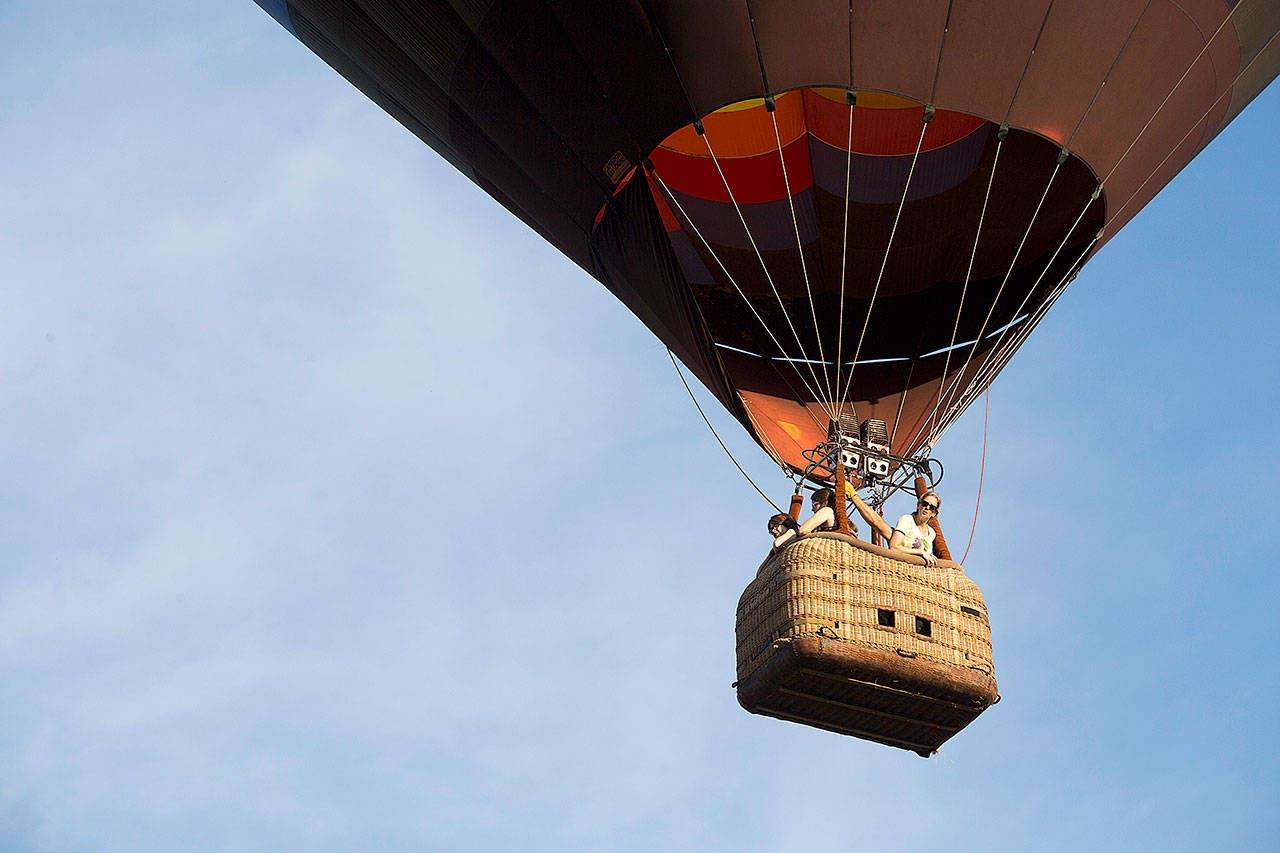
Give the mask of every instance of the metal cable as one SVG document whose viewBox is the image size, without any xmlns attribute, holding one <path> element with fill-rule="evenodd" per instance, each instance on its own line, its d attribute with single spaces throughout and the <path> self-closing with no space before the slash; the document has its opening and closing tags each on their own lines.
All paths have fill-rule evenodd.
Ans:
<svg viewBox="0 0 1280 853">
<path fill-rule="evenodd" d="M 1219 34 L 1240 8 L 1248 4 L 1250 0 L 1240 0 L 1237 4 L 1231 8 L 1229 12 L 1210 38 L 1206 40 L 1205 44 L 1180 77 L 1126 149 L 1101 182 L 1104 185 L 1124 161 L 1137 143 L 1142 137 L 1195 66 L 1208 50 Z"/>
<path fill-rule="evenodd" d="M 784 190 L 787 196 L 803 278 L 810 307 L 819 357 L 823 367 L 823 376 L 829 401 L 834 397 L 823 349 L 821 329 L 818 323 L 815 304 L 808 272 L 804 249 L 799 230 L 794 198 L 791 193 L 790 182 L 778 125 L 776 109 L 770 111 L 775 139 L 777 146 L 784 184 Z M 798 97 L 804 97 L 802 92 Z"/>
<path fill-rule="evenodd" d="M 1172 147 L 1169 152 L 1148 174 L 1138 187 L 1108 218 L 1091 244 L 1095 243 L 1113 222 L 1117 220 L 1128 205 L 1163 167 L 1170 157 L 1179 150 L 1186 140 L 1217 107 L 1219 103 L 1233 91 L 1236 84 L 1249 70 L 1256 61 L 1274 44 L 1280 33 L 1276 32 L 1268 41 L 1237 74 L 1229 86 L 1224 87 L 1222 92 Z M 1007 349 L 1008 355 L 1004 356 L 1000 366 L 1007 362 L 1022 344 L 1078 273 L 1077 268 L 1060 282 L 1058 286 L 1025 324 Z"/>
<path fill-rule="evenodd" d="M 678 199 L 658 173 L 654 171 L 651 173 L 668 198 L 713 258 L 731 284 L 744 301 L 749 309 L 759 322 L 766 333 L 778 348 L 785 361 L 790 364 L 810 394 L 816 398 L 819 396 L 810 385 L 766 323 L 727 268 L 680 203 Z"/>
<path fill-rule="evenodd" d="M 1002 128 L 994 156 L 991 170 L 982 205 L 974 242 L 963 285 L 952 334 L 944 363 L 944 368 L 939 381 L 937 397 L 930 418 L 931 424 L 936 424 L 937 415 L 942 403 L 942 395 L 955 345 L 967 292 L 969 286 L 987 210 L 996 171 L 1007 132 Z M 896 420 L 894 430 L 896 435 L 897 424 Z"/>
<path fill-rule="evenodd" d="M 1236 76 L 1233 80 L 1193 124 L 1127 199 L 1116 209 L 1103 226 L 1104 231 L 1114 222 L 1133 199 L 1137 197 L 1150 180 L 1163 168 L 1165 164 L 1207 117 L 1217 108 L 1219 103 L 1233 92 L 1235 85 L 1253 65 L 1275 42 L 1280 35 L 1278 30 Z"/>
<path fill-rule="evenodd" d="M 1128 198 L 1108 218 L 1097 235 L 1089 244 L 1089 248 L 1096 244 L 1108 227 L 1118 218 L 1120 214 L 1180 147 L 1218 105 L 1220 101 L 1232 91 L 1235 85 L 1272 44 L 1280 33 L 1277 33 L 1259 50 L 1245 67 L 1240 70 L 1232 81 L 1191 126 Z M 1078 272 L 1077 268 L 1073 266 L 1047 300 L 1039 306 L 1033 317 L 1024 324 L 1006 349 L 997 356 L 993 363 L 993 369 L 984 372 L 982 368 L 986 365 L 986 359 L 969 386 L 974 387 L 976 383 L 985 382 L 989 384 L 1002 367 L 1010 360 L 1060 295 Z M 1231 10 L 1222 23 L 1191 62 L 1153 114 L 1126 149 L 1121 158 L 1102 180 L 1096 192 L 1100 193 L 1106 182 L 1113 174 L 1175 92 L 1238 8 L 1248 0 L 1242 0 L 1237 6 Z M 961 395 L 957 411 L 947 424 L 941 429 L 933 440 L 936 441 L 950 424 L 976 395 L 967 388 L 965 393 Z M 995 356 L 998 350 L 994 346 L 987 357 Z M 1081 265 L 1087 254 L 1088 248 L 1077 263 Z"/>
<path fill-rule="evenodd" d="M 1013 319 L 1019 317 L 1026 304 L 1039 286 L 1062 250 L 1070 240 L 1071 236 L 1097 197 L 1095 196 L 1086 204 L 1068 231 L 1066 236 L 1046 263 L 1042 271 L 1029 288 L 1019 304 L 1012 314 Z M 975 378 L 983 373 L 984 368 L 1001 345 L 1012 326 L 1007 325 L 999 331 L 999 336 L 983 360 L 975 374 Z M 982 338 L 980 334 L 971 353 L 976 350 Z M 1097 241 L 1095 237 L 1090 246 Z"/>
<path fill-rule="evenodd" d="M 847 270 L 848 238 L 849 232 L 852 144 L 855 102 L 856 96 L 851 92 L 846 95 L 850 99 L 849 108 L 848 135 L 846 150 L 847 155 L 846 170 L 846 178 L 844 194 L 844 220 L 842 236 L 842 246 L 836 363 L 835 368 L 836 388 L 840 388 L 842 359 L 844 313 Z M 843 402 L 841 401 L 836 415 L 842 414 Z M 850 21 L 852 18 L 852 5 L 850 5 Z M 852 78 L 852 58 L 850 74 Z"/>
<path fill-rule="evenodd" d="M 1015 106 L 1041 38 L 1044 32 L 1050 15 L 1054 5 L 1055 0 L 1050 0 L 1043 16 L 1035 38 L 1023 67 L 1004 117 L 1001 123 L 1002 126 L 1008 125 L 1010 117 Z"/>
<path fill-rule="evenodd" d="M 910 360 L 906 378 L 903 389 L 899 396 L 899 403 L 894 418 L 894 425 L 890 433 L 889 446 L 892 451 L 896 434 L 914 373 L 919 360 L 919 355 L 915 355 Z M 914 351 L 919 354 L 923 337 L 922 333 Z"/>
<path fill-rule="evenodd" d="M 963 393 L 949 408 L 936 434 L 931 440 L 934 445 L 955 422 L 967 407 L 990 383 L 1030 334 L 1073 278 L 1098 240 L 1100 235 L 1095 235 L 1068 270 L 1046 300 L 1020 328 L 1015 337 L 1005 344 L 1005 348 L 989 365 L 986 359 Z"/>
<path fill-rule="evenodd" d="M 1089 115 L 1132 39 L 1141 21 L 1152 4 L 1153 0 L 1148 0 L 1142 11 L 1135 20 L 1119 50 L 1113 60 L 1102 80 L 1096 89 L 1090 101 L 1063 146 L 1069 148 L 1076 135 Z"/>
<path fill-rule="evenodd" d="M 993 299 L 975 340 L 981 342 L 1001 296 L 1017 265 L 1017 261 L 1027 241 L 1052 186 L 1065 160 L 1060 154 L 1053 170 L 1014 255 Z M 964 362 L 956 377 L 943 393 L 944 407 L 950 403 L 960 379 L 968 367 L 977 348 L 976 344 L 969 351 Z"/>
<path fill-rule="evenodd" d="M 793 322 L 781 298 L 780 294 L 733 191 L 704 129 L 700 135 L 707 149 L 742 225 L 749 242 L 760 264 L 766 280 L 774 294 L 784 318 L 793 334 L 802 358 L 808 367 L 815 385 L 821 385 Z M 811 391 L 816 400 L 830 417 L 832 413 L 828 404 L 822 401 L 821 396 Z"/>
<path fill-rule="evenodd" d="M 1192 60 L 1143 126 L 1128 145 L 1121 156 L 1101 180 L 1095 194 L 1100 193 L 1107 183 L 1134 148 L 1188 76 L 1241 6 L 1247 5 L 1248 0 L 1240 0 L 1228 13 L 1215 31 L 1205 42 L 1201 49 Z M 1252 65 L 1265 51 L 1275 39 L 1275 34 L 1273 37 L 1235 77 L 1230 87 L 1226 87 L 1223 94 L 1219 95 L 1210 106 L 1171 150 L 1161 162 L 1147 177 L 1138 188 L 1107 220 L 1100 232 L 1098 237 L 1091 241 L 1090 246 L 1095 244 L 1105 229 L 1117 218 L 1119 214 L 1147 183 L 1190 135 L 1212 111 L 1226 94 L 1230 92 L 1234 85 Z M 947 405 L 959 404 L 959 411 L 963 411 L 967 404 L 966 398 L 970 401 L 977 396 L 971 391 L 979 380 L 989 381 L 994 378 L 993 374 L 989 376 L 983 376 L 984 368 L 991 357 L 997 352 L 997 348 L 993 347 L 966 389 L 962 392 L 957 400 L 954 394 L 954 390 L 962 377 L 968 363 L 963 367 L 948 391 L 949 395 Z M 1149 0 L 1147 5 L 1132 26 L 1120 51 L 1110 66 L 1106 75 L 1095 91 L 1088 106 L 1073 130 L 1068 143 L 1074 138 L 1097 101 L 1102 90 L 1117 65 L 1122 54 L 1129 44 L 1142 18 L 1150 4 Z M 1021 336 L 1015 336 L 1015 343 L 1010 352 L 1009 357 L 1020 347 L 1022 342 L 1039 321 L 1037 318 L 1034 322 L 1024 323 Z M 936 441 L 947 428 L 944 426 L 930 441 Z M 1008 361 L 1008 356 L 998 362 L 1002 365 Z M 1069 277 L 1064 277 L 1064 282 L 1069 284 Z M 1091 198 L 1085 209 L 1095 200 Z M 1077 226 L 1078 222 L 1072 226 L 1072 231 Z M 1040 317 L 1043 317 L 1043 312 L 1040 312 Z M 1051 297 L 1056 301 L 1057 296 Z M 1002 333 L 1007 332 L 1007 327 Z M 1041 305 L 1047 304 L 1048 300 Z M 982 340 L 980 335 L 978 340 Z M 1014 314 L 1015 318 L 1018 312 Z"/>
<path fill-rule="evenodd" d="M 667 348 L 667 353 L 679 377 L 681 382 L 698 412 L 722 449 L 737 469 L 756 491 L 767 502 L 779 513 L 783 513 L 782 509 L 760 488 L 738 462 L 732 453 L 727 447 L 710 421 L 692 391 L 670 348 Z"/>
<path fill-rule="evenodd" d="M 894 219 L 893 224 L 882 262 L 873 291 L 852 363 L 850 364 L 849 375 L 838 400 L 837 410 L 842 410 L 850 387 L 867 330 L 882 281 L 896 233 L 914 175 L 919 156 L 929 123 L 928 108 L 926 108 L 926 115 L 912 160 L 906 182 Z"/>
</svg>

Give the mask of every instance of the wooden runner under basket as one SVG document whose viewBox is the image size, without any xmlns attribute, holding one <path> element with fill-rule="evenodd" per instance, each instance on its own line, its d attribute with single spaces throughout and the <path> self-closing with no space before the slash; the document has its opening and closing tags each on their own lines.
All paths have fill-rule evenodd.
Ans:
<svg viewBox="0 0 1280 853">
<path fill-rule="evenodd" d="M 930 568 L 918 556 L 898 554 L 839 533 L 817 533 L 803 537 L 767 558 L 740 598 L 736 618 L 738 698 L 745 710 L 903 748 L 928 756 L 999 698 L 993 668 L 990 630 L 986 606 L 978 586 L 966 577 L 961 566 L 945 560 Z"/>
</svg>

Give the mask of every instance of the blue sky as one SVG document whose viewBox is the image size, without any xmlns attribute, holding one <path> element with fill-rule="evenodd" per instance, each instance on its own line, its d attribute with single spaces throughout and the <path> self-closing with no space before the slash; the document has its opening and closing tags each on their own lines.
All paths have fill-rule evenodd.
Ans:
<svg viewBox="0 0 1280 853">
<path fill-rule="evenodd" d="M 1280 698 L 1275 529 L 1280 234 L 1280 90 L 1270 89 L 1091 263 L 994 388 L 983 507 L 967 568 L 989 599 L 1003 700 L 932 760 L 746 714 L 732 694 L 734 604 L 764 551 L 767 509 L 713 444 L 656 341 L 620 304 L 323 65 L 252 3 L 0 3 L 0 411 L 0 850 L 184 849 L 639 850 L 978 849 L 1273 850 L 1280 823 L 1280 760 L 1271 742 Z M 976 488 L 982 423 L 977 407 L 945 438 L 947 530 L 963 544 Z M 712 416 L 744 464 L 782 499 L 788 485 L 724 414 Z"/>
</svg>

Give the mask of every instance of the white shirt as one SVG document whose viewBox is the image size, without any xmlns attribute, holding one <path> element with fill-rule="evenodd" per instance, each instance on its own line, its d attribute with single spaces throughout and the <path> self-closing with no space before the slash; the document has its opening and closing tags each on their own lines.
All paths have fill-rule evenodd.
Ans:
<svg viewBox="0 0 1280 853">
<path fill-rule="evenodd" d="M 929 553 L 933 553 L 933 548 L 935 536 L 935 532 L 931 526 L 927 525 L 923 527 L 917 525 L 912 514 L 905 514 L 899 518 L 893 530 L 903 533 L 903 547 L 907 549 L 924 549 Z"/>
</svg>

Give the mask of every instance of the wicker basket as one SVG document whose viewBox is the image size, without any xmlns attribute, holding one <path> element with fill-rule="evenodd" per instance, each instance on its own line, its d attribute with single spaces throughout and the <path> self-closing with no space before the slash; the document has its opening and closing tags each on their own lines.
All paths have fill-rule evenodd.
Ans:
<svg viewBox="0 0 1280 853">
<path fill-rule="evenodd" d="M 736 619 L 738 698 L 745 710 L 911 750 L 927 757 L 999 698 L 994 675 L 988 614 L 980 591 L 958 565 L 944 560 L 930 568 L 918 557 L 898 554 L 834 532 L 805 536 L 767 558 L 740 598 Z"/>
</svg>

